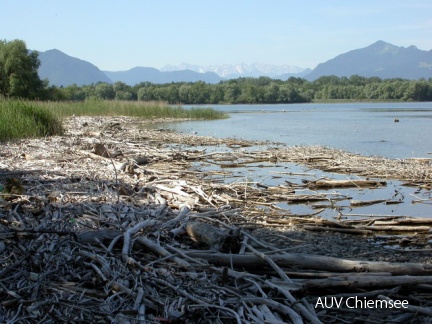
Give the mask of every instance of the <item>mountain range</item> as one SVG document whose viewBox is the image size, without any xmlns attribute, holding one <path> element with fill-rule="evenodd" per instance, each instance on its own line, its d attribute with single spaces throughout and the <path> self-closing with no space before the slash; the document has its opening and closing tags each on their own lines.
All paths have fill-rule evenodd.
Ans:
<svg viewBox="0 0 432 324">
<path fill-rule="evenodd" d="M 143 82 L 161 83 L 182 82 L 189 82 L 204 81 L 208 83 L 217 83 L 223 79 L 215 73 L 211 72 L 206 72 L 202 73 L 190 70 L 161 71 L 155 68 L 147 67 L 136 67 L 126 71 L 118 71 L 116 72 L 104 71 L 105 75 L 111 79 L 114 82 L 120 81 L 130 85 L 134 85 Z"/>
<path fill-rule="evenodd" d="M 254 77 L 267 76 L 273 78 L 277 78 L 283 75 L 294 75 L 303 73 L 305 69 L 299 67 L 287 65 L 279 65 L 259 63 L 247 64 L 243 63 L 232 65 L 233 64 L 213 65 L 202 66 L 183 63 L 177 66 L 169 65 L 164 66 L 160 71 L 167 71 L 190 70 L 202 73 L 209 72 L 213 72 L 222 78 L 229 79 L 241 77 Z M 310 72 L 309 68 L 306 72 Z"/>
<path fill-rule="evenodd" d="M 285 80 L 291 76 L 300 77 L 312 81 L 322 76 L 333 75 L 340 77 L 345 76 L 357 75 L 368 77 L 415 79 L 432 78 L 432 51 L 421 50 L 414 46 L 400 47 L 382 41 L 378 41 L 368 46 L 338 55 L 334 58 L 320 64 L 313 70 L 286 65 L 277 65 L 257 63 L 252 64 L 222 65 L 199 66 L 185 63 L 178 66 L 168 65 L 159 70 L 151 67 L 135 67 L 125 71 L 102 71 L 97 67 L 89 62 L 72 57 L 56 49 L 38 53 L 41 64 L 39 71 L 40 79 L 48 79 L 51 85 L 62 86 L 77 84 L 78 86 L 100 82 L 110 83 L 120 81 L 130 85 L 134 85 L 143 82 L 162 83 L 203 81 L 207 83 L 217 83 L 223 80 L 241 77 L 254 77 L 265 76 Z"/>
<path fill-rule="evenodd" d="M 50 85 L 63 86 L 68 86 L 74 84 L 76 84 L 80 86 L 100 82 L 112 83 L 111 79 L 97 67 L 89 62 L 72 57 L 56 49 L 43 52 L 39 52 L 39 58 L 41 63 L 38 72 L 41 79 L 49 79 Z"/>
<path fill-rule="evenodd" d="M 404 47 L 400 47 L 381 41 L 377 41 L 369 46 L 359 49 L 354 50 L 341 54 L 326 62 L 319 64 L 311 73 L 306 76 L 306 80 L 314 80 L 325 75 L 335 75 L 339 77 L 345 76 L 358 75 L 366 77 L 379 77 L 383 79 L 392 78 L 417 79 L 424 78 L 428 79 L 432 77 L 432 50 L 428 51 L 420 50 L 414 46 Z"/>
</svg>

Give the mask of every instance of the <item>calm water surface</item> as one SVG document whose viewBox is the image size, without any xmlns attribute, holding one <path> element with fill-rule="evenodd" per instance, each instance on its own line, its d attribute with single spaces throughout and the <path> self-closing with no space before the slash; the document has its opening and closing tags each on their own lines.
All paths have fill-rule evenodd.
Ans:
<svg viewBox="0 0 432 324">
<path fill-rule="evenodd" d="M 432 157 L 432 106 L 432 102 L 424 103 L 356 103 L 322 104 L 259 105 L 215 105 L 211 107 L 229 114 L 230 118 L 222 120 L 210 121 L 197 121 L 174 123 L 167 125 L 160 125 L 156 127 L 164 127 L 187 133 L 195 132 L 199 135 L 222 137 L 233 137 L 251 140 L 267 140 L 275 142 L 282 142 L 289 145 L 322 145 L 370 156 L 380 156 L 392 158 L 425 157 Z M 395 118 L 399 119 L 399 123 L 393 122 Z"/>
<path fill-rule="evenodd" d="M 267 105 L 217 105 L 211 107 L 229 114 L 229 119 L 210 121 L 198 121 L 158 124 L 152 127 L 172 129 L 179 132 L 224 138 L 232 137 L 249 140 L 280 142 L 290 145 L 322 145 L 370 156 L 380 156 L 392 158 L 432 157 L 432 102 L 424 103 L 363 103 L 317 104 Z M 328 208 L 319 215 L 329 218 L 337 217 L 339 210 L 346 214 L 402 215 L 420 217 L 431 217 L 432 204 L 414 202 L 423 199 L 430 199 L 431 191 L 402 186 L 402 181 L 390 180 L 385 187 L 373 190 L 365 189 L 345 189 L 337 191 L 358 200 L 372 200 L 376 199 L 399 200 L 404 203 L 396 205 L 379 204 L 351 209 L 348 199 L 337 203 L 336 209 Z M 225 180 L 229 182 L 249 179 L 268 185 L 284 185 L 286 181 L 299 183 L 303 179 L 313 180 L 322 177 L 346 179 L 357 177 L 347 175 L 331 174 L 317 170 L 310 170 L 307 166 L 290 163 L 280 165 L 252 166 L 232 169 L 234 178 Z M 294 213 L 313 213 L 316 209 L 310 204 L 289 205 L 285 202 L 281 202 L 277 205 Z M 311 174 L 311 176 L 291 176 L 280 173 L 287 172 Z M 206 166 L 201 164 L 200 169 L 206 171 Z M 209 170 L 213 169 L 215 165 L 210 165 Z M 396 117 L 400 122 L 393 122 Z M 207 153 L 212 149 L 207 147 Z M 221 150 L 220 146 L 214 150 Z"/>
</svg>

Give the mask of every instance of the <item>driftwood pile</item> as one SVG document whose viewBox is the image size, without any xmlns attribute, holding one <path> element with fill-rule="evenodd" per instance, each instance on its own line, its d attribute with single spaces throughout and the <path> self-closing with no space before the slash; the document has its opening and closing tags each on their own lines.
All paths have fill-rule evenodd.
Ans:
<svg viewBox="0 0 432 324">
<path fill-rule="evenodd" d="M 324 148 L 276 147 L 251 151 L 248 146 L 259 144 L 182 135 L 160 130 L 141 129 L 133 118 L 74 117 L 68 121 L 67 136 L 2 143 L 0 155 L 0 181 L 2 188 L 0 205 L 0 322 L 17 323 L 55 323 L 59 322 L 126 323 L 313 323 L 370 320 L 371 310 L 319 306 L 322 299 L 355 297 L 371 300 L 408 300 L 409 308 L 377 310 L 383 321 L 426 321 L 432 314 L 432 262 L 412 263 L 393 263 L 292 253 L 289 246 L 275 246 L 254 235 L 253 229 L 273 226 L 367 234 L 392 230 L 399 232 L 411 224 L 415 233 L 423 232 L 422 240 L 430 240 L 430 219 L 362 217 L 356 220 L 326 220 L 318 217 L 319 211 L 311 215 L 282 215 L 274 205 L 276 201 L 329 201 L 349 198 L 333 192 L 302 195 L 295 192 L 298 187 L 311 189 L 386 185 L 381 179 L 396 177 L 430 191 L 432 181 L 430 165 L 417 161 L 395 161 L 360 157 Z M 222 180 L 233 166 L 275 161 L 291 161 L 311 164 L 316 168 L 360 174 L 369 178 L 346 181 L 319 179 L 298 185 L 269 187 L 250 181 L 228 183 Z M 204 173 L 190 165 L 204 161 L 221 167 Z M 212 153 L 195 147 L 210 145 L 220 148 Z M 173 147 L 172 143 L 182 144 L 180 148 Z M 263 213 L 262 206 L 269 208 Z"/>
</svg>

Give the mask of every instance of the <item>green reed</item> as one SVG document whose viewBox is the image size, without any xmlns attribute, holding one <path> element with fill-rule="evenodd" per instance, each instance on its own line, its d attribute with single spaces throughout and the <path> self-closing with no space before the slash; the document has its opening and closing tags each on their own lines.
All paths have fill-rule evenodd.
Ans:
<svg viewBox="0 0 432 324">
<path fill-rule="evenodd" d="M 178 106 L 170 106 L 163 102 L 122 101 L 114 100 L 107 100 L 92 99 L 79 102 L 40 102 L 39 104 L 52 110 L 59 116 L 64 117 L 75 115 L 102 116 L 126 116 L 137 117 L 145 119 L 166 118 L 175 118 L 202 119 L 209 120 L 226 118 L 226 115 L 211 108 L 198 108 L 188 109 Z"/>
<path fill-rule="evenodd" d="M 0 141 L 20 138 L 45 136 L 62 134 L 64 130 L 61 121 L 62 119 L 73 115 L 78 116 L 127 116 L 136 117 L 144 119 L 182 119 L 209 120 L 226 118 L 226 115 L 211 108 L 196 108 L 188 109 L 178 106 L 170 106 L 162 102 L 154 102 L 124 101 L 91 99 L 80 102 L 68 102 L 64 101 L 56 102 L 32 101 L 18 100 L 0 100 Z"/>
<path fill-rule="evenodd" d="M 54 114 L 48 109 L 31 102 L 20 100 L 0 100 L 0 141 L 30 137 L 38 137 L 62 134 L 64 130 L 60 118 Z"/>
</svg>

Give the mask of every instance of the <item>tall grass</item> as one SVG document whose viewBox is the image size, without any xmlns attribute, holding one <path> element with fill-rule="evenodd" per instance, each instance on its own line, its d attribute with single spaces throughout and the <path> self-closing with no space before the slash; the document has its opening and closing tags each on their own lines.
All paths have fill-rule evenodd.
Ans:
<svg viewBox="0 0 432 324">
<path fill-rule="evenodd" d="M 62 134 L 64 130 L 60 119 L 47 108 L 40 107 L 34 103 L 20 100 L 0 100 L 0 141 L 29 137 L 38 137 Z"/>
<path fill-rule="evenodd" d="M 127 116 L 138 117 L 146 119 L 165 118 L 174 118 L 203 119 L 209 120 L 225 118 L 226 115 L 211 108 L 201 108 L 187 109 L 180 107 L 176 107 L 170 106 L 163 102 L 149 102 L 127 101 L 90 99 L 82 102 L 39 102 L 38 104 L 51 110 L 60 117 L 65 117 L 74 115 L 103 116 Z"/>
<path fill-rule="evenodd" d="M 226 118 L 226 115 L 211 108 L 199 108 L 187 109 L 180 107 L 173 107 L 161 102 L 146 102 L 112 101 L 92 99 L 81 102 L 47 102 L 16 100 L 0 100 L 0 141 L 20 138 L 45 136 L 62 134 L 64 130 L 62 126 L 61 120 L 66 117 L 74 115 L 79 116 L 85 115 L 90 116 L 128 116 L 137 117 L 145 119 L 171 118 L 176 119 L 203 119 L 208 120 Z"/>
</svg>

